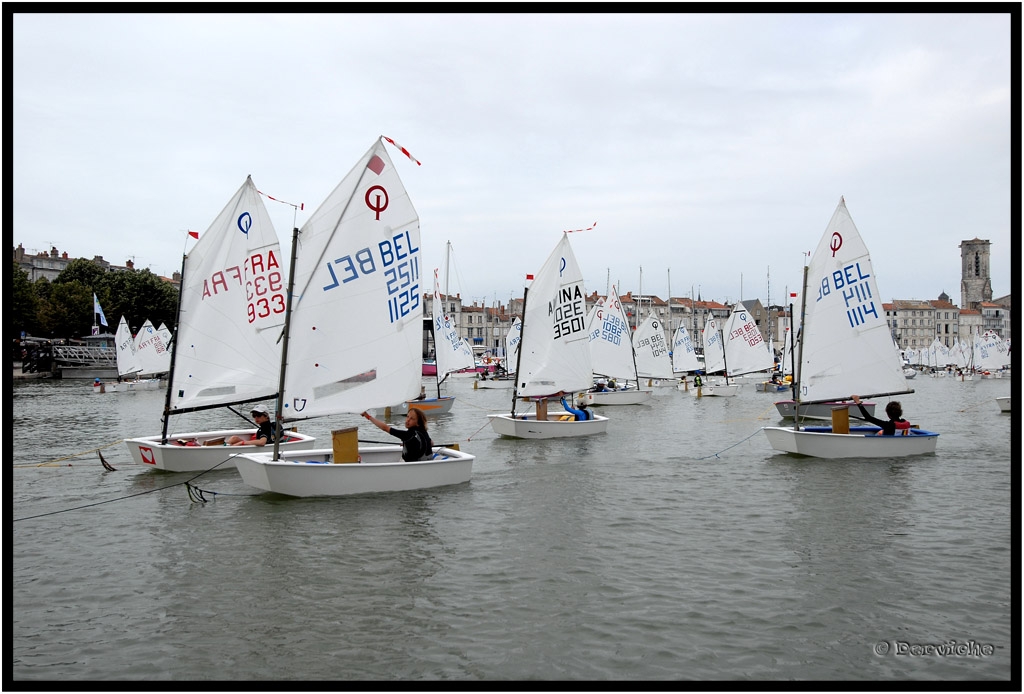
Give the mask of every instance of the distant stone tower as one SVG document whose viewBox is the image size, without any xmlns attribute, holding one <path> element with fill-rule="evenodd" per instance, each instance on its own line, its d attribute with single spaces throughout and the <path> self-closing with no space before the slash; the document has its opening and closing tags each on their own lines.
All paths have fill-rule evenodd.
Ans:
<svg viewBox="0 0 1024 694">
<path fill-rule="evenodd" d="M 962 241 L 960 245 L 962 264 L 961 295 L 961 308 L 978 308 L 979 302 L 992 300 L 992 291 L 990 273 L 990 242 L 986 240 L 976 239 Z"/>
</svg>

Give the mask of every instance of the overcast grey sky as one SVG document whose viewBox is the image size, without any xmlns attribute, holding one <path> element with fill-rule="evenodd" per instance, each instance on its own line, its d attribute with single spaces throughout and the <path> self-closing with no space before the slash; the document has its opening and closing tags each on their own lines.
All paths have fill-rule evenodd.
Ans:
<svg viewBox="0 0 1024 694">
<path fill-rule="evenodd" d="M 13 242 L 35 252 L 56 246 L 73 257 L 99 255 L 118 265 L 128 260 L 167 277 L 179 268 L 188 229 L 204 231 L 250 173 L 258 189 L 280 200 L 306 204 L 303 212 L 266 200 L 286 251 L 294 221 L 300 226 L 379 135 L 391 136 L 423 163 L 419 167 L 389 148 L 420 216 L 425 266 L 423 292 L 431 291 L 431 268 L 443 267 L 446 241 L 454 250 L 450 291 L 488 305 L 521 296 L 524 276 L 539 269 L 564 230 L 597 226 L 571 238 L 589 289 L 604 293 L 609 280 L 625 291 L 690 296 L 727 302 L 760 297 L 778 303 L 800 283 L 804 253 L 814 249 L 842 195 L 871 253 L 883 299 L 935 299 L 943 290 L 959 305 L 960 241 L 976 237 L 991 240 L 993 296 L 1010 294 L 1012 130 L 1011 103 L 1021 103 L 1011 84 L 1011 15 L 1005 14 L 373 14 L 16 14 L 13 18 L 13 79 L 6 95 L 13 105 Z"/>
</svg>

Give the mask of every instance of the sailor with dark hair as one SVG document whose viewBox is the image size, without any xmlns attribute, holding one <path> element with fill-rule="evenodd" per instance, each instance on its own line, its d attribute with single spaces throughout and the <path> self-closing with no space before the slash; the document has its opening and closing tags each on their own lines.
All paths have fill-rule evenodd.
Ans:
<svg viewBox="0 0 1024 694">
<path fill-rule="evenodd" d="M 902 409 L 900 401 L 890 401 L 886 406 L 885 410 L 889 420 L 887 421 L 876 418 L 870 415 L 861 403 L 859 396 L 853 394 L 851 398 L 857 405 L 860 411 L 862 418 L 880 427 L 879 435 L 894 436 L 898 430 L 904 430 L 902 433 L 906 434 L 911 427 L 910 423 L 902 418 Z"/>
</svg>

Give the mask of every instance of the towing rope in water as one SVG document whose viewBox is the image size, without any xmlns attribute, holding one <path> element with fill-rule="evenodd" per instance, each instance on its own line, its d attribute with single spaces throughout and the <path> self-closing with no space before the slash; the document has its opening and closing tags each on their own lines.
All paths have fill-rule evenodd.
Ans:
<svg viewBox="0 0 1024 694">
<path fill-rule="evenodd" d="M 474 436 L 480 433 L 481 429 L 482 430 L 490 424 L 489 418 L 483 425 L 466 439 L 467 442 L 471 441 Z"/>
<path fill-rule="evenodd" d="M 123 442 L 120 438 L 110 443 L 93 449 L 92 449 L 73 454 L 42 463 L 34 464 L 16 464 L 12 467 L 18 468 L 27 467 L 58 467 L 57 463 L 61 461 L 81 456 L 89 453 L 96 452 L 114 446 Z"/>
<path fill-rule="evenodd" d="M 760 428 L 748 436 L 741 440 L 717 452 L 710 455 L 697 458 L 694 460 L 705 460 L 713 458 L 719 458 L 719 454 L 731 449 L 746 441 L 761 432 Z"/>
<path fill-rule="evenodd" d="M 14 519 L 14 522 L 39 518 L 100 505 L 161 491 L 178 486 L 183 483 L 179 482 L 167 486 L 112 499 L 92 503 L 70 508 Z"/>
<path fill-rule="evenodd" d="M 162 491 L 184 485 L 188 491 L 190 499 L 194 501 L 205 501 L 200 494 L 198 498 L 193 495 L 191 482 L 201 476 L 215 469 L 232 458 L 229 456 L 209 469 L 205 470 L 183 482 L 178 482 L 162 487 L 111 499 L 41 514 L 14 519 L 14 522 L 39 518 L 82 509 L 132 498 L 138 496 Z M 116 468 L 109 466 L 100 454 L 100 459 L 105 469 L 116 472 Z M 254 496 L 252 495 L 236 495 L 240 496 Z"/>
</svg>

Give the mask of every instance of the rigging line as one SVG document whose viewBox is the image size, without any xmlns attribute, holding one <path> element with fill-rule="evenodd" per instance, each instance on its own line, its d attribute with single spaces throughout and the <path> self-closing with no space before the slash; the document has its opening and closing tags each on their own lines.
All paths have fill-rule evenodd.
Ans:
<svg viewBox="0 0 1024 694">
<path fill-rule="evenodd" d="M 484 407 L 475 403 L 469 402 L 465 400 L 460 400 L 460 406 L 467 406 L 475 408 L 479 410 L 488 411 L 495 408 L 490 408 Z"/>
<path fill-rule="evenodd" d="M 472 440 L 473 437 L 486 427 L 490 423 L 488 419 L 477 431 L 476 431 L 471 434 L 466 440 L 467 442 Z"/>
<path fill-rule="evenodd" d="M 714 458 L 719 458 L 719 454 L 729 450 L 748 440 L 756 435 L 761 432 L 761 429 L 758 429 L 748 436 L 741 440 L 709 456 L 705 456 L 700 458 L 696 458 L 696 460 L 704 460 Z"/>
<path fill-rule="evenodd" d="M 92 449 L 73 454 L 41 463 L 33 464 L 17 464 L 12 467 L 16 468 L 25 467 L 37 467 L 50 466 L 55 463 L 84 455 L 90 453 L 99 451 L 103 449 L 111 447 L 123 442 L 124 439 L 118 439 L 110 443 L 93 449 Z"/>
<path fill-rule="evenodd" d="M 190 500 L 194 502 L 200 502 L 205 503 L 208 501 L 203 494 L 210 494 L 215 498 L 218 496 L 249 497 L 258 496 L 262 494 L 261 492 L 247 494 L 220 492 L 202 489 L 193 485 L 189 482 L 184 482 Z"/>
<path fill-rule="evenodd" d="M 166 490 L 187 483 L 185 482 L 178 482 L 167 486 L 144 491 L 116 498 L 84 505 L 41 514 L 14 519 L 15 522 L 40 518 L 96 506 L 152 493 Z"/>
<path fill-rule="evenodd" d="M 983 404 L 988 403 L 988 399 L 984 399 L 986 400 L 981 400 L 974 403 L 962 409 L 958 410 L 960 412 L 965 412 L 969 410 L 977 408 Z"/>
<path fill-rule="evenodd" d="M 39 518 L 91 507 L 131 498 L 142 495 L 166 490 L 181 485 L 189 486 L 191 481 L 211 471 L 231 459 L 231 455 L 209 469 L 202 472 L 186 481 L 176 483 L 162 487 L 112 499 L 46 513 L 15 519 L 13 521 L 27 520 Z"/>
</svg>

